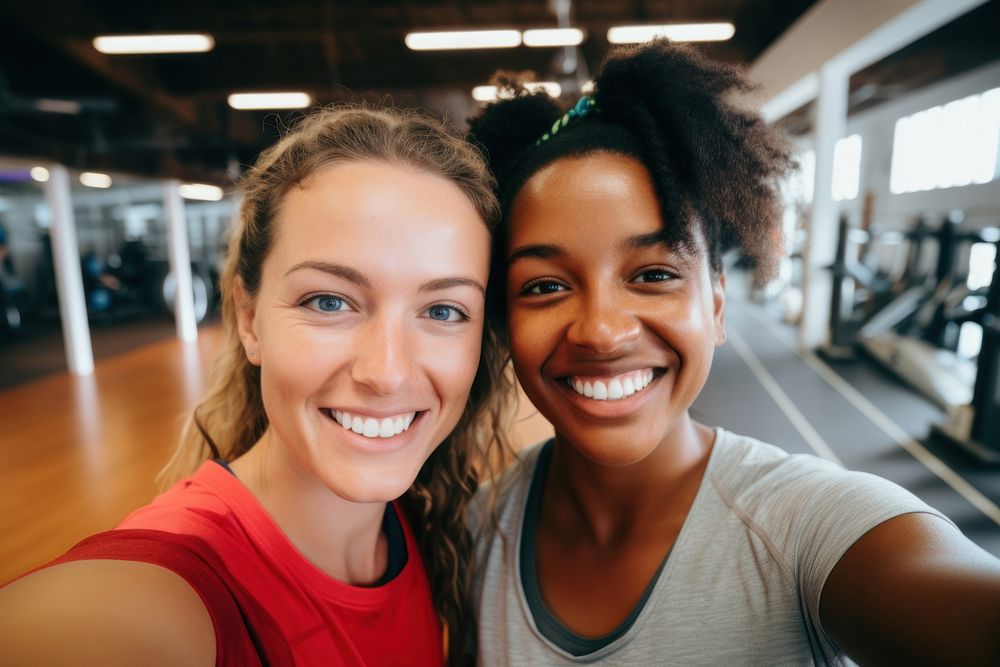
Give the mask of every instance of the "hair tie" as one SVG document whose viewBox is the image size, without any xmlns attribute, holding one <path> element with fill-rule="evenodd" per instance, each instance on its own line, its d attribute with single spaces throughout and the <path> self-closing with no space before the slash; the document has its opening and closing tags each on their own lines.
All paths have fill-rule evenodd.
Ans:
<svg viewBox="0 0 1000 667">
<path fill-rule="evenodd" d="M 575 118 L 582 118 L 588 114 L 592 109 L 596 107 L 596 103 L 592 97 L 584 96 L 579 99 L 577 103 L 554 122 L 550 130 L 547 132 L 535 142 L 536 147 L 549 139 L 568 124 Z"/>
</svg>

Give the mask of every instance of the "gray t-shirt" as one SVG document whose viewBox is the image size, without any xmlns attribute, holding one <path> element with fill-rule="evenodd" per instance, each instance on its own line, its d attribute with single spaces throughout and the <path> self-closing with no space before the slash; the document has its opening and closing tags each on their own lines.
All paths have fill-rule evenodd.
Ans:
<svg viewBox="0 0 1000 667">
<path fill-rule="evenodd" d="M 620 665 L 709 664 L 851 664 L 823 630 L 819 615 L 820 596 L 827 577 L 846 550 L 870 529 L 897 515 L 921 511 L 947 519 L 901 487 L 871 474 L 847 471 L 815 456 L 792 455 L 757 440 L 717 429 L 716 441 L 694 503 L 645 604 L 626 633 L 598 651 L 574 658 L 539 633 L 523 591 L 518 557 L 525 505 L 541 447 L 529 448 L 500 481 L 499 532 L 485 531 L 477 544 L 476 603 L 479 622 L 479 662 L 484 665 L 558 665 L 598 663 Z M 484 502 L 490 492 L 484 488 L 479 499 Z"/>
</svg>

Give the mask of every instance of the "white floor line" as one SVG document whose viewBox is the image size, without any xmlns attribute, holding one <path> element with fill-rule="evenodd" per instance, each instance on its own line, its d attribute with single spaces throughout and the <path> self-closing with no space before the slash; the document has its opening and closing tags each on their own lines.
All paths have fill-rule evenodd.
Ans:
<svg viewBox="0 0 1000 667">
<path fill-rule="evenodd" d="M 762 363 L 746 342 L 731 328 L 726 334 L 730 343 L 780 409 L 813 450 L 820 456 L 834 462 L 843 467 L 842 463 L 832 449 L 814 428 Z"/>
<path fill-rule="evenodd" d="M 747 304 L 746 311 L 759 323 L 770 331 L 778 340 L 806 363 L 832 387 L 882 431 L 954 490 L 998 525 L 1000 525 L 1000 508 L 993 502 L 921 444 L 862 394 L 813 353 L 802 354 L 786 341 L 775 329 L 775 325 L 757 313 L 754 306 Z"/>
</svg>

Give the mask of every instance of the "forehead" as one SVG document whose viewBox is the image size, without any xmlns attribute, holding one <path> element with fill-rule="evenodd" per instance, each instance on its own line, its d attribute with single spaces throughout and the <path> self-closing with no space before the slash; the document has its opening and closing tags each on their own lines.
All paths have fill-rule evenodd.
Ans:
<svg viewBox="0 0 1000 667">
<path fill-rule="evenodd" d="M 548 165 L 529 178 L 513 200 L 507 222 L 509 244 L 565 242 L 577 237 L 586 236 L 594 240 L 654 233 L 663 228 L 660 206 L 650 174 L 643 164 L 634 158 L 603 151 L 587 155 L 560 159 Z"/>
<path fill-rule="evenodd" d="M 397 267 L 432 268 L 436 262 L 441 269 L 458 268 L 468 271 L 485 271 L 485 254 L 488 248 L 489 234 L 474 205 L 459 186 L 444 177 L 406 166 L 371 160 L 334 163 L 320 169 L 283 195 L 275 217 L 271 254 L 279 264 L 301 261 L 305 257 L 319 261 L 341 261 L 356 266 L 392 264 Z"/>
</svg>

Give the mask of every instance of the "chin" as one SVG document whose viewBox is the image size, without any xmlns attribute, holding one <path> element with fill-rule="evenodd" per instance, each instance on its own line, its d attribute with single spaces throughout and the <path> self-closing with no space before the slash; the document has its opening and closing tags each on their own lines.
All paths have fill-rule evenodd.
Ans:
<svg viewBox="0 0 1000 667">
<path fill-rule="evenodd" d="M 610 434 L 606 437 L 594 438 L 591 433 L 584 445 L 572 444 L 580 441 L 567 437 L 567 442 L 581 455 L 596 464 L 608 467 L 620 467 L 632 465 L 641 462 L 651 454 L 656 448 L 656 443 L 639 441 L 618 435 Z M 630 441 L 629 445 L 623 445 L 623 441 Z"/>
<path fill-rule="evenodd" d="M 337 485 L 341 488 L 333 487 L 335 492 L 346 500 L 357 503 L 386 503 L 397 499 L 401 496 L 412 486 L 415 476 L 395 476 L 391 478 L 380 477 L 376 479 L 366 479 L 362 477 L 349 484 Z"/>
</svg>

